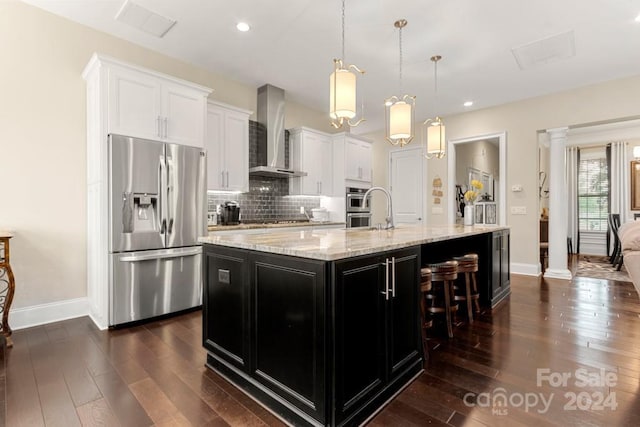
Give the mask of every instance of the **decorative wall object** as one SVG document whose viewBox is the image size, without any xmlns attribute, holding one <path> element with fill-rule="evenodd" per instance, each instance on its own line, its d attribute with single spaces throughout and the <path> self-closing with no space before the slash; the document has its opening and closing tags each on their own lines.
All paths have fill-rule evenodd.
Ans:
<svg viewBox="0 0 640 427">
<path fill-rule="evenodd" d="M 433 200 L 433 204 L 435 205 L 439 205 L 441 204 L 441 200 L 443 196 L 443 183 L 441 179 L 437 174 L 436 176 L 433 180 L 432 184 L 433 188 L 432 192 Z"/>
</svg>

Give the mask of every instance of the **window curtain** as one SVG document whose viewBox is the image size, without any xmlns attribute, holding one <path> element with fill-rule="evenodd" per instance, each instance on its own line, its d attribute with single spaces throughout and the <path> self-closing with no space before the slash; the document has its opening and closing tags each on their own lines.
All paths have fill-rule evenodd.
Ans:
<svg viewBox="0 0 640 427">
<path fill-rule="evenodd" d="M 570 239 L 573 253 L 579 253 L 579 243 L 578 210 L 578 179 L 579 155 L 579 148 L 575 146 L 566 147 L 566 172 L 567 194 L 567 217 L 568 221 L 567 228 L 567 234 Z"/>
<path fill-rule="evenodd" d="M 629 199 L 630 195 L 629 188 L 629 164 L 627 152 L 627 142 L 614 142 L 610 144 L 610 157 L 609 161 L 610 181 L 610 204 L 609 209 L 610 213 L 619 213 L 621 224 L 625 223 L 628 219 L 630 202 Z"/>
</svg>

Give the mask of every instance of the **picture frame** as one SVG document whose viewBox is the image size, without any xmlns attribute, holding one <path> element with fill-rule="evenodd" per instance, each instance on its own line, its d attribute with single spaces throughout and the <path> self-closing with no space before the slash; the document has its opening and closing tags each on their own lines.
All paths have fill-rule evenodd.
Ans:
<svg viewBox="0 0 640 427">
<path fill-rule="evenodd" d="M 485 205 L 485 223 L 488 224 L 493 224 L 493 225 L 497 224 L 497 207 L 496 203 L 488 203 L 486 204 Z"/>
<path fill-rule="evenodd" d="M 482 204 L 476 204 L 475 206 L 474 223 L 477 224 L 484 224 L 484 205 Z"/>
<path fill-rule="evenodd" d="M 640 160 L 632 160 L 630 167 L 630 193 L 630 210 L 640 210 Z"/>
</svg>

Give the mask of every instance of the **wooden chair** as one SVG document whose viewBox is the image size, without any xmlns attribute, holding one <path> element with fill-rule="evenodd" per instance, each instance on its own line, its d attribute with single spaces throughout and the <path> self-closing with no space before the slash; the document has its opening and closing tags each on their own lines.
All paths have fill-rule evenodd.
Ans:
<svg viewBox="0 0 640 427">
<path fill-rule="evenodd" d="M 610 261 L 613 266 L 618 270 L 620 270 L 623 262 L 623 257 L 621 249 L 621 243 L 618 234 L 618 230 L 620 226 L 620 214 L 609 214 L 608 219 L 609 226 L 612 232 L 614 239 L 614 245 L 612 253 L 610 257 Z"/>
<path fill-rule="evenodd" d="M 479 293 L 477 288 L 476 273 L 478 270 L 478 255 L 474 253 L 470 253 L 459 257 L 454 257 L 453 260 L 458 262 L 458 274 L 464 274 L 464 281 L 460 275 L 454 285 L 454 301 L 465 301 L 467 309 L 467 316 L 470 323 L 473 322 L 473 316 L 474 308 L 476 313 L 480 313 L 479 298 Z M 464 282 L 463 286 L 460 282 Z"/>
<path fill-rule="evenodd" d="M 453 321 L 452 316 L 458 309 L 458 305 L 455 303 L 453 291 L 453 283 L 457 278 L 457 272 L 458 262 L 452 260 L 444 262 L 429 264 L 425 267 L 431 270 L 431 281 L 432 289 L 424 296 L 429 303 L 425 311 L 432 315 L 443 314 L 448 337 L 453 339 Z"/>
<path fill-rule="evenodd" d="M 427 330 L 431 328 L 433 324 L 432 319 L 428 316 L 427 309 L 427 296 L 432 289 L 432 284 L 431 280 L 432 274 L 430 268 L 421 268 L 421 284 L 420 282 L 421 289 L 420 308 L 421 316 L 421 327 L 423 347 L 425 357 L 425 361 L 428 357 Z"/>
<path fill-rule="evenodd" d="M 547 264 L 549 244 L 548 239 L 548 219 L 541 219 L 539 223 L 540 247 L 539 246 L 540 255 L 540 259 L 541 269 L 544 274 Z"/>
</svg>

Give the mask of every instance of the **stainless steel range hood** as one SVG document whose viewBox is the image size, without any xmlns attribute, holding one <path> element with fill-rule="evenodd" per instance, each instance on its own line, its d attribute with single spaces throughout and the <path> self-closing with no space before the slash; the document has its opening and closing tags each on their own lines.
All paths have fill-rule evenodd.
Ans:
<svg viewBox="0 0 640 427">
<path fill-rule="evenodd" d="M 254 167 L 249 169 L 250 175 L 255 176 L 284 177 L 295 177 L 306 176 L 307 172 L 295 171 L 285 167 L 285 139 L 284 116 L 285 107 L 284 90 L 268 84 L 258 88 L 257 107 L 257 121 L 266 127 L 267 139 L 266 144 L 267 164 Z"/>
</svg>

